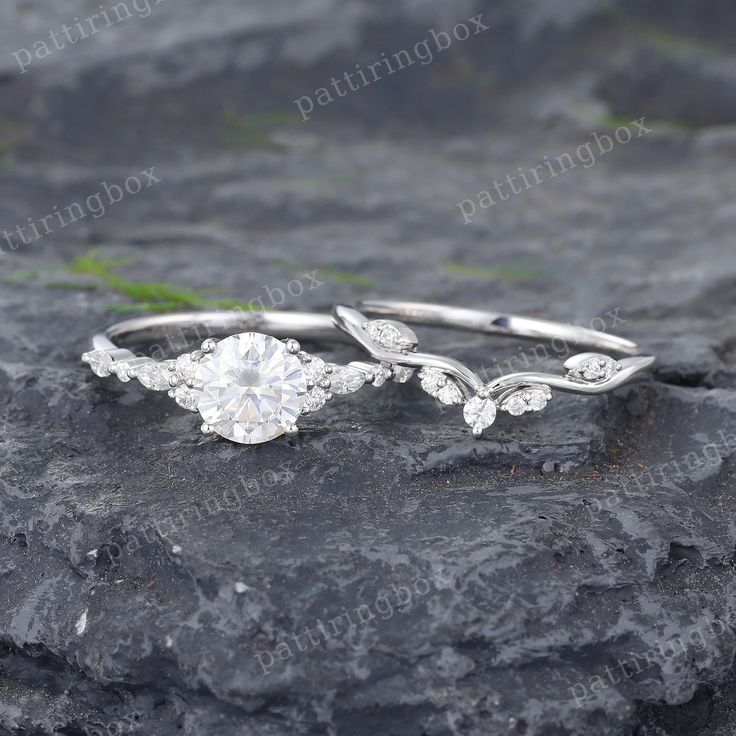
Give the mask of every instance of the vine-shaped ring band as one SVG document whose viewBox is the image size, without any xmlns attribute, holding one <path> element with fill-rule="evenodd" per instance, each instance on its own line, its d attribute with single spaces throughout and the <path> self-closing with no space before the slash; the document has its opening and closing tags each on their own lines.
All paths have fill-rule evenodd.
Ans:
<svg viewBox="0 0 736 736">
<path fill-rule="evenodd" d="M 655 357 L 641 354 L 635 343 L 620 337 L 583 327 L 531 318 L 442 305 L 397 301 L 366 301 L 359 304 L 361 311 L 345 305 L 336 305 L 334 314 L 337 325 L 363 346 L 375 360 L 386 366 L 402 366 L 417 369 L 422 389 L 445 405 L 463 405 L 463 417 L 476 437 L 492 425 L 501 410 L 515 416 L 543 410 L 552 397 L 553 390 L 586 395 L 603 394 L 632 381 L 655 362 Z M 439 354 L 418 352 L 417 335 L 404 323 L 440 326 L 480 332 L 493 335 L 549 341 L 562 340 L 564 344 L 595 350 L 574 355 L 564 362 L 565 374 L 526 371 L 504 375 L 487 382 L 460 361 Z"/>
</svg>

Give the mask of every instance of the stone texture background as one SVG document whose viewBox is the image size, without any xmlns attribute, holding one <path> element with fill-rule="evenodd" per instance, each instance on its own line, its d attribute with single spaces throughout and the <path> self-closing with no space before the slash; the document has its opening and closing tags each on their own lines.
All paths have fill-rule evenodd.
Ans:
<svg viewBox="0 0 736 736">
<path fill-rule="evenodd" d="M 728 736 L 736 731 L 733 626 L 708 634 L 707 619 L 734 622 L 736 390 L 736 73 L 732 1 L 497 0 L 494 4 L 373 0 L 303 0 L 299 3 L 174 0 L 38 62 L 21 75 L 11 53 L 98 9 L 98 1 L 6 0 L 0 8 L 0 225 L 11 230 L 154 165 L 162 183 L 77 223 L 0 256 L 0 734 L 120 734 L 468 736 Z M 603 399 L 556 398 L 544 415 L 500 419 L 481 442 L 472 439 L 458 411 L 442 410 L 416 387 L 393 387 L 336 403 L 312 420 L 298 439 L 245 449 L 198 435 L 196 421 L 164 397 L 89 376 L 77 362 L 89 335 L 135 303 L 111 281 L 70 272 L 68 264 L 99 245 L 105 257 L 135 258 L 114 271 L 132 283 L 157 281 L 253 300 L 315 268 L 323 285 L 284 302 L 288 309 L 327 309 L 335 301 L 395 295 L 517 311 L 585 324 L 614 310 L 626 322 L 615 329 L 662 356 L 653 379 Z M 302 125 L 292 102 L 341 72 L 406 47 L 479 11 L 493 27 L 486 34 L 325 107 Z M 553 158 L 642 115 L 654 132 L 482 212 L 466 227 L 455 204 L 505 176 Z M 265 677 L 256 655 L 313 626 L 379 600 L 394 603 L 388 613 L 274 665 Z M 490 371 L 531 346 L 426 329 L 421 338 Z M 605 672 L 680 635 L 686 650 L 613 685 Z M 423 579 L 431 590 L 400 607 L 392 589 Z"/>
</svg>

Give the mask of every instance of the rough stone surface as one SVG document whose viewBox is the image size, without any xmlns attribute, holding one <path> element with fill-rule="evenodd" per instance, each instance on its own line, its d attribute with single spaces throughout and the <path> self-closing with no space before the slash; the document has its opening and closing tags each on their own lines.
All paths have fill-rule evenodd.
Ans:
<svg viewBox="0 0 736 736">
<path fill-rule="evenodd" d="M 373 62 L 485 9 L 474 3 L 312 0 L 298 3 L 173 0 L 29 66 L 21 76 L 12 52 L 97 9 L 98 3 L 8 0 L 0 5 L 0 225 L 11 230 L 154 166 L 160 183 L 14 251 L 0 240 L 2 276 L 56 266 L 103 244 L 108 256 L 137 258 L 117 271 L 133 281 L 168 282 L 291 309 L 327 309 L 334 301 L 394 295 L 503 309 L 612 329 L 658 353 L 661 362 L 651 380 L 601 399 L 555 396 L 545 411 L 518 418 L 502 413 L 481 440 L 473 439 L 458 407 L 441 407 L 412 382 L 335 398 L 298 436 L 247 449 L 198 433 L 198 421 L 164 394 L 94 376 L 77 362 L 91 333 L 117 318 L 107 307 L 131 302 L 97 280 L 44 269 L 36 278 L 0 287 L 0 734 L 45 734 L 446 736 L 729 736 L 734 733 L 736 353 L 736 129 L 733 2 L 504 0 L 485 7 L 489 32 L 315 111 L 308 123 L 290 123 L 283 112 L 343 71 Z M 643 115 L 654 131 L 481 211 L 465 226 L 457 204 L 511 175 L 562 155 Z M 421 329 L 419 338 L 488 371 L 489 376 L 540 357 L 531 344 Z M 334 635 L 324 643 L 317 632 L 332 620 Z M 630 675 L 611 682 L 620 662 Z M 556 352 L 538 366 L 562 364 Z"/>
</svg>

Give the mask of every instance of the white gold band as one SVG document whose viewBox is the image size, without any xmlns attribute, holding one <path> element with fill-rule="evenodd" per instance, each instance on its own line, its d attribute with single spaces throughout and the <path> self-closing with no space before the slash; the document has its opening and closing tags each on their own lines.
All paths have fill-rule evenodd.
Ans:
<svg viewBox="0 0 736 736">
<path fill-rule="evenodd" d="M 378 387 L 388 380 L 407 381 L 412 372 L 407 369 L 391 370 L 390 366 L 361 361 L 339 366 L 304 351 L 294 335 L 304 340 L 349 342 L 351 338 L 337 328 L 331 316 L 306 313 L 203 312 L 138 318 L 119 323 L 92 338 L 92 349 L 81 357 L 99 377 L 114 375 L 124 383 L 136 378 L 147 389 L 167 392 L 182 408 L 202 414 L 202 431 L 207 434 L 214 433 L 241 444 L 255 444 L 268 441 L 283 434 L 294 435 L 301 417 L 319 410 L 336 395 L 352 394 L 368 383 Z M 179 342 L 194 334 L 199 348 L 172 359 L 159 360 L 139 355 L 122 345 L 125 341 L 148 342 L 165 339 L 173 347 L 172 336 Z M 223 340 L 214 339 L 213 335 L 227 335 Z"/>
<path fill-rule="evenodd" d="M 338 326 L 357 341 L 377 360 L 389 365 L 396 364 L 418 369 L 422 389 L 446 405 L 464 405 L 464 417 L 477 437 L 493 423 L 499 410 L 516 416 L 543 409 L 552 397 L 552 389 L 576 394 L 593 395 L 605 393 L 631 381 L 655 362 L 654 356 L 642 356 L 637 345 L 629 340 L 587 328 L 513 315 L 424 303 L 393 301 L 365 301 L 359 307 L 374 319 L 347 305 L 336 305 L 334 315 Z M 606 352 L 582 352 L 564 361 L 564 375 L 530 371 L 504 375 L 487 382 L 460 361 L 439 354 L 417 352 L 417 336 L 404 322 L 471 330 L 495 335 L 547 341 L 560 340 L 566 344 Z M 608 353 L 629 356 L 617 359 Z"/>
<path fill-rule="evenodd" d="M 255 444 L 297 432 L 297 421 L 304 415 L 320 410 L 335 394 L 353 394 L 368 382 L 378 387 L 390 379 L 403 384 L 418 370 L 422 389 L 445 405 L 463 405 L 463 416 L 477 437 L 494 422 L 499 410 L 515 416 L 542 410 L 552 398 L 553 390 L 589 395 L 606 393 L 633 380 L 656 361 L 652 356 L 639 355 L 639 347 L 629 340 L 587 328 L 512 315 L 413 302 L 371 301 L 360 306 L 370 317 L 349 306 L 336 305 L 332 316 L 301 313 L 204 312 L 137 318 L 116 324 L 92 339 L 92 350 L 82 358 L 99 377 L 114 375 L 123 383 L 135 379 L 150 390 L 165 391 L 184 409 L 202 414 L 202 432 L 216 434 L 241 444 Z M 527 371 L 511 373 L 487 382 L 462 362 L 439 354 L 419 352 L 417 336 L 404 322 L 456 328 L 494 335 L 553 341 L 596 350 L 573 355 L 564 362 L 565 374 Z M 294 335 L 304 340 L 353 342 L 363 347 L 377 363 L 357 361 L 341 366 L 304 351 Z M 180 340 L 193 333 L 202 346 L 171 359 L 157 360 L 134 353 L 122 343 L 132 341 L 171 340 L 172 333 Z M 220 341 L 213 335 L 227 335 Z"/>
</svg>

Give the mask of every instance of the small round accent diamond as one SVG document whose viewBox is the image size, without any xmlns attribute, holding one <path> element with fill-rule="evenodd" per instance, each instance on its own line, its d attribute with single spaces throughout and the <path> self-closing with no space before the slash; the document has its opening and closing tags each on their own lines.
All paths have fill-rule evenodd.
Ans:
<svg viewBox="0 0 736 736">
<path fill-rule="evenodd" d="M 131 367 L 130 363 L 127 361 L 119 361 L 112 364 L 109 369 L 111 374 L 116 375 L 119 380 L 124 383 L 131 381 L 130 371 Z"/>
<path fill-rule="evenodd" d="M 175 369 L 181 383 L 185 383 L 194 379 L 196 374 L 198 364 L 194 359 L 192 353 L 186 353 L 175 359 Z"/>
<path fill-rule="evenodd" d="M 407 382 L 411 379 L 415 372 L 414 368 L 406 366 L 394 365 L 393 368 L 393 380 L 394 382 L 402 384 Z"/>
<path fill-rule="evenodd" d="M 307 379 L 308 384 L 313 385 L 317 385 L 319 381 L 325 374 L 325 369 L 326 365 L 324 360 L 315 356 L 307 356 L 303 361 L 303 365 L 304 373 Z"/>
<path fill-rule="evenodd" d="M 378 364 L 372 370 L 373 380 L 372 385 L 375 387 L 381 387 L 392 375 L 390 368 L 384 365 Z"/>
<path fill-rule="evenodd" d="M 328 392 L 320 387 L 316 387 L 309 391 L 303 409 L 311 412 L 315 412 L 319 410 L 324 406 L 328 399 Z"/>
<path fill-rule="evenodd" d="M 177 404 L 186 410 L 194 412 L 197 411 L 198 404 L 202 393 L 200 389 L 194 388 L 190 388 L 185 385 L 181 385 L 174 389 L 171 393 Z"/>
<path fill-rule="evenodd" d="M 474 434 L 478 434 L 494 423 L 497 413 L 497 408 L 495 402 L 489 398 L 484 399 L 476 396 L 472 398 L 465 404 L 463 412 L 464 418 L 466 422 L 473 430 Z"/>
<path fill-rule="evenodd" d="M 215 351 L 204 356 L 197 368 L 197 379 L 203 390 L 197 407 L 205 423 L 211 426 L 214 432 L 230 440 L 243 444 L 254 444 L 268 441 L 284 434 L 289 426 L 295 424 L 307 399 L 307 379 L 301 360 L 290 353 L 283 342 L 267 335 L 251 332 L 230 337 L 218 343 Z"/>
</svg>

